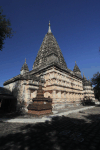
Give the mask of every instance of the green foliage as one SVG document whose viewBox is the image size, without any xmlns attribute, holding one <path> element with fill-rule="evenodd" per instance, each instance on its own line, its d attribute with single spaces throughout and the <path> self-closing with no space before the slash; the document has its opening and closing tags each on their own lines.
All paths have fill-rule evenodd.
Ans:
<svg viewBox="0 0 100 150">
<path fill-rule="evenodd" d="M 94 73 L 92 80 L 91 78 L 92 85 L 98 86 L 100 89 L 100 73 L 98 71 L 95 75 Z"/>
<path fill-rule="evenodd" d="M 2 15 L 3 10 L 2 10 L 0 6 L 0 49 L 2 52 L 4 41 L 5 39 L 9 37 L 10 39 L 12 37 L 14 32 L 12 31 L 11 24 L 8 18 L 7 20 L 5 15 Z"/>
<path fill-rule="evenodd" d="M 92 80 L 91 78 L 92 85 L 96 86 L 94 88 L 95 97 L 98 99 L 100 99 L 100 73 L 98 71 L 95 75 L 94 73 Z"/>
</svg>

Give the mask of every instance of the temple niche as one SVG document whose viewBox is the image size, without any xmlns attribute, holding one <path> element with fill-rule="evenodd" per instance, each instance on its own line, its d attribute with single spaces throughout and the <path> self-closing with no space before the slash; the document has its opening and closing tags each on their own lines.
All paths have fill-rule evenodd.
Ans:
<svg viewBox="0 0 100 150">
<path fill-rule="evenodd" d="M 81 72 L 75 60 L 75 65 L 73 71 L 68 68 L 60 48 L 51 30 L 50 21 L 49 24 L 49 28 L 47 33 L 44 38 L 39 50 L 37 54 L 37 56 L 33 64 L 32 70 L 30 72 L 26 61 L 26 59 L 20 71 L 20 74 L 4 82 L 4 87 L 8 88 L 13 94 L 17 100 L 18 104 L 22 102 L 23 101 L 27 103 L 28 106 L 31 101 L 32 103 L 32 99 L 36 97 L 38 88 L 39 88 L 39 82 L 41 77 L 42 81 L 42 85 L 44 97 L 47 98 L 49 95 L 51 99 L 52 97 L 52 107 L 54 107 L 58 104 L 59 105 L 66 105 L 74 103 L 79 104 L 81 103 L 79 102 L 85 98 L 83 97 L 88 97 L 92 99 L 93 100 L 95 100 L 94 96 L 94 92 L 90 81 L 86 79 L 85 75 L 84 74 L 82 78 Z"/>
</svg>

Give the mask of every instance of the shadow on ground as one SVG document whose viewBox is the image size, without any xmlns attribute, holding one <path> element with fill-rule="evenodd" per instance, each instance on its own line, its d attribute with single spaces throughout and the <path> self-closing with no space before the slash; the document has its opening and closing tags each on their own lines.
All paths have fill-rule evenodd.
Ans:
<svg viewBox="0 0 100 150">
<path fill-rule="evenodd" d="M 81 99 L 81 105 L 86 106 L 94 106 L 95 104 L 95 102 L 93 100 L 89 99 L 85 100 L 84 98 L 82 101 Z"/>
<path fill-rule="evenodd" d="M 100 107 L 100 103 L 99 105 L 96 105 L 96 107 Z"/>
<path fill-rule="evenodd" d="M 42 118 L 44 116 L 48 116 L 54 114 L 51 112 L 50 114 L 42 115 L 39 116 L 34 114 L 30 114 L 26 113 L 24 114 L 21 112 L 8 112 L 0 111 L 0 118 L 8 120 L 10 119 L 19 118 L 34 118 L 32 117 L 37 118 Z"/>
<path fill-rule="evenodd" d="M 87 115 L 89 116 L 84 116 L 91 121 L 87 123 L 85 120 L 81 119 L 81 116 L 79 119 L 66 117 L 62 116 L 63 117 L 54 117 L 53 116 L 52 121 L 47 121 L 44 123 L 29 124 L 7 123 L 0 123 L 0 150 L 41 150 L 39 149 L 48 150 L 99 150 L 100 148 L 100 128 L 99 130 L 100 124 L 100 115 L 98 114 L 95 115 L 91 114 Z"/>
<path fill-rule="evenodd" d="M 26 118 L 29 116 L 30 117 L 37 117 L 41 118 L 43 118 L 41 117 L 46 115 L 42 115 L 40 116 L 26 113 L 26 115 L 24 115 L 24 114 L 20 112 L 14 111 L 7 112 L 0 109 L 0 118 L 8 118 L 9 121 L 9 119 L 13 119 L 17 117 L 23 118 L 21 117 Z M 88 101 L 83 101 L 85 100 L 81 101 L 81 106 L 87 107 L 88 106 L 94 106 L 99 107 L 100 105 L 95 105 L 95 103 L 93 102 L 90 101 L 92 100 Z M 51 114 L 53 114 L 52 112 Z"/>
</svg>

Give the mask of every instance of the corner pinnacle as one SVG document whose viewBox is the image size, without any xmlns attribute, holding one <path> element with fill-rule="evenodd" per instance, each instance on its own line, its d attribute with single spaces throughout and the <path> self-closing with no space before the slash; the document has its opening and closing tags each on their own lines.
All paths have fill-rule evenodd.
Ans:
<svg viewBox="0 0 100 150">
<path fill-rule="evenodd" d="M 48 27 L 49 25 L 48 33 L 51 33 L 51 29 L 50 25 L 51 27 L 50 22 L 49 20 L 49 24 Z"/>
<path fill-rule="evenodd" d="M 25 64 L 26 62 L 26 57 L 25 59 Z"/>
</svg>

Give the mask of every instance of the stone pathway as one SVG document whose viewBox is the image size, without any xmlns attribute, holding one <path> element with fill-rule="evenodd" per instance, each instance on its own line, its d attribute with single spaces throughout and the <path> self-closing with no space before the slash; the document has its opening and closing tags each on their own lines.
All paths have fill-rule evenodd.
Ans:
<svg viewBox="0 0 100 150">
<path fill-rule="evenodd" d="M 70 113 L 66 116 L 56 116 L 51 119 L 51 121 L 47 121 L 38 123 L 30 123 L 32 124 L 26 123 L 15 123 L 1 122 L 0 125 L 0 150 L 38 150 L 42 149 L 47 150 L 93 150 L 99 150 L 100 148 L 100 106 L 98 107 L 94 107 L 90 109 L 83 110 L 77 111 L 79 112 Z"/>
<path fill-rule="evenodd" d="M 10 119 L 12 118 L 3 118 L 5 119 L 1 118 L 0 120 L 1 122 L 5 122 L 18 123 L 33 123 L 40 122 L 51 121 L 52 119 L 52 117 L 59 116 L 65 115 L 63 116 L 65 116 L 71 113 L 73 113 L 88 109 L 94 108 L 96 106 L 81 107 L 83 106 L 79 107 L 76 107 L 72 108 L 74 107 L 70 108 L 64 109 L 56 111 L 57 112 L 52 115 L 49 115 L 37 118 L 38 117 L 31 117 L 30 119 L 28 115 L 24 116 L 24 119 L 23 116 L 20 116 L 16 118 Z"/>
</svg>

